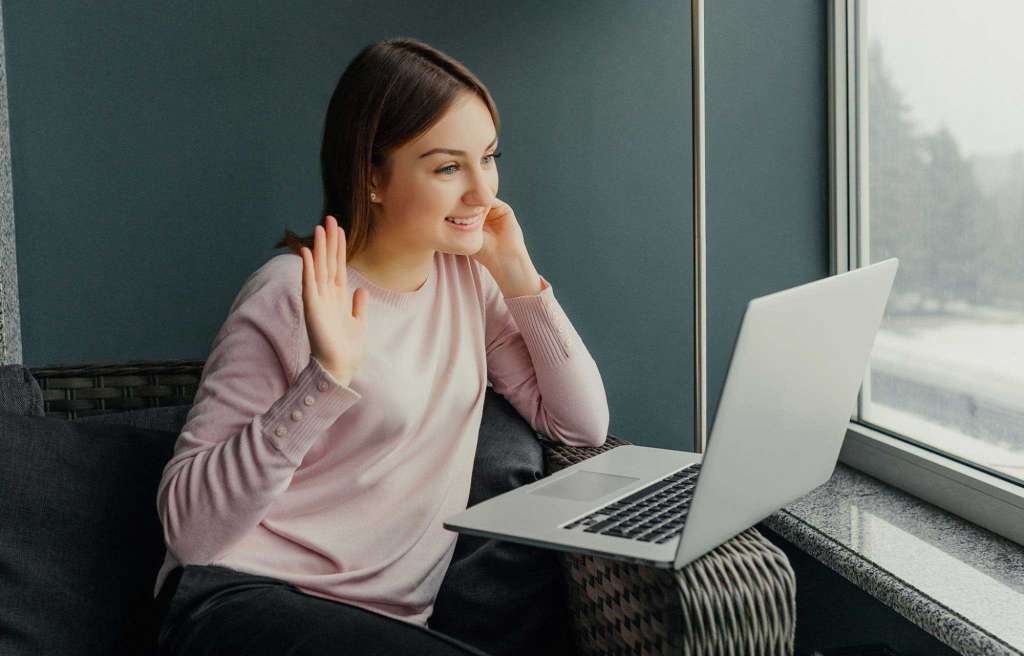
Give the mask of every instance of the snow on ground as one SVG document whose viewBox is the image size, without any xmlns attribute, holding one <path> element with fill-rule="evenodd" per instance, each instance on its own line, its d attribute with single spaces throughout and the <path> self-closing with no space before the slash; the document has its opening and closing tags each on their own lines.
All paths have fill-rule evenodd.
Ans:
<svg viewBox="0 0 1024 656">
<path fill-rule="evenodd" d="M 925 443 L 937 449 L 1015 477 L 1024 481 L 1024 449 L 1016 448 L 1012 445 L 998 445 L 986 442 L 941 425 L 929 421 L 917 415 L 909 413 L 875 402 L 864 416 L 865 420 Z"/>
<path fill-rule="evenodd" d="M 998 324 L 955 318 L 938 322 L 930 318 L 916 325 L 902 321 L 898 329 L 882 328 L 877 335 L 871 361 L 873 367 L 892 375 L 959 392 L 973 391 L 976 396 L 1024 413 L 1024 321 Z"/>
<path fill-rule="evenodd" d="M 932 316 L 887 318 L 877 336 L 870 364 L 876 371 L 929 386 L 961 393 L 969 393 L 976 398 L 1001 407 L 1024 418 L 1024 315 L 995 315 L 978 312 L 971 316 Z M 875 402 L 864 416 L 866 420 L 959 456 L 1024 480 L 1024 434 L 1016 444 L 985 442 L 933 422 L 927 418 Z"/>
</svg>

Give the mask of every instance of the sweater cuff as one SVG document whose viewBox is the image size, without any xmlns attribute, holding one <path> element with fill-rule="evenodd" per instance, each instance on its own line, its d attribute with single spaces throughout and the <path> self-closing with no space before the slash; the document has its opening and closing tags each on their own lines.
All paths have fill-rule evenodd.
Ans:
<svg viewBox="0 0 1024 656">
<path fill-rule="evenodd" d="M 505 299 L 506 306 L 513 317 L 533 358 L 540 358 L 551 365 L 556 365 L 567 359 L 576 342 L 580 339 L 568 318 L 555 298 L 550 284 L 541 274 L 541 278 L 544 288 L 537 294 Z"/>
<path fill-rule="evenodd" d="M 271 443 L 297 466 L 311 447 L 344 412 L 363 397 L 350 387 L 339 384 L 312 355 L 308 364 L 298 375 L 285 395 L 278 399 L 260 418 L 262 432 Z"/>
</svg>

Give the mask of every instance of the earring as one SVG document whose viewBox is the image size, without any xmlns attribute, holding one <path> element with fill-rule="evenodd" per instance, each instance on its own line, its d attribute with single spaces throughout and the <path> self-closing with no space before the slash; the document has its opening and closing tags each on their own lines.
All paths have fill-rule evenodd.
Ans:
<svg viewBox="0 0 1024 656">
<path fill-rule="evenodd" d="M 371 200 L 377 200 L 377 197 L 375 193 L 371 192 L 370 196 Z"/>
</svg>

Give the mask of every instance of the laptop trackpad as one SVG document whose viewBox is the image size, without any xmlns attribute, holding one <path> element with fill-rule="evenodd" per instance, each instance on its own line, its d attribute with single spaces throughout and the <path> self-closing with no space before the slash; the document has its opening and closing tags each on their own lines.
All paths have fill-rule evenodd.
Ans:
<svg viewBox="0 0 1024 656">
<path fill-rule="evenodd" d="M 580 501 L 587 501 L 598 498 L 638 480 L 638 478 L 580 470 L 569 476 L 542 487 L 530 493 L 564 499 Z"/>
</svg>

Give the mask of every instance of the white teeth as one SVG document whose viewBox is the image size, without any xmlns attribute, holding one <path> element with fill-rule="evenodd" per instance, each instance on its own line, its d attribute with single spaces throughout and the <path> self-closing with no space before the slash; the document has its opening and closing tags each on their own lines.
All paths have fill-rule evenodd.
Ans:
<svg viewBox="0 0 1024 656">
<path fill-rule="evenodd" d="M 470 225 L 475 223 L 477 219 L 457 219 L 450 217 L 446 217 L 446 220 L 450 221 L 459 225 Z"/>
</svg>

